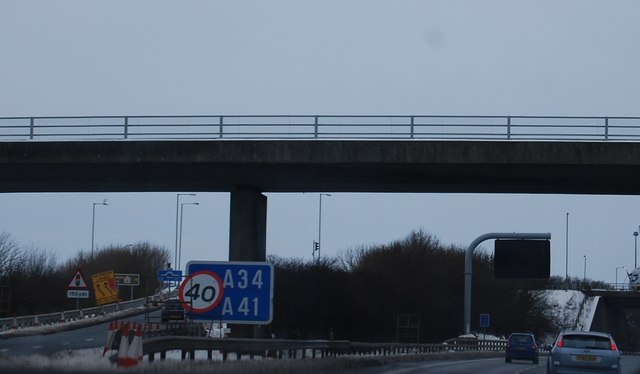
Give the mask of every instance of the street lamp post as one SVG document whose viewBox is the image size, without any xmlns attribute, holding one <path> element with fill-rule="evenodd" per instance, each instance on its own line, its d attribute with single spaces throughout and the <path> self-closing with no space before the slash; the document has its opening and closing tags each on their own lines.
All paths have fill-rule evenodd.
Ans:
<svg viewBox="0 0 640 374">
<path fill-rule="evenodd" d="M 584 265 L 583 282 L 583 288 L 586 281 L 586 276 L 587 260 L 587 256 L 585 255 L 583 255 L 584 261 Z"/>
<path fill-rule="evenodd" d="M 626 269 L 626 267 L 624 266 L 619 266 L 621 267 L 616 267 L 616 276 L 615 289 L 618 289 L 618 270 L 621 269 Z"/>
<path fill-rule="evenodd" d="M 180 228 L 179 242 L 178 249 L 178 253 L 176 261 L 176 269 L 180 269 L 181 267 L 181 256 L 182 236 L 182 230 L 183 224 L 182 226 L 183 221 L 182 219 L 183 215 L 183 211 L 184 205 L 199 205 L 199 203 L 197 202 L 189 202 L 187 203 L 180 203 L 180 225 L 179 230 Z"/>
<path fill-rule="evenodd" d="M 639 233 L 640 232 L 636 231 L 632 234 L 634 235 L 635 243 L 635 249 L 634 254 L 635 252 L 634 261 L 634 269 L 637 269 L 637 241 Z M 639 228 L 640 230 L 640 227 Z"/>
<path fill-rule="evenodd" d="M 107 200 L 106 198 L 100 203 L 93 203 L 92 225 L 92 230 L 91 249 L 91 254 L 92 258 L 94 254 L 94 249 L 95 229 L 95 211 L 96 205 L 101 205 L 108 206 Z"/>
<path fill-rule="evenodd" d="M 333 195 L 325 193 L 320 193 L 319 196 L 319 207 L 318 234 L 317 250 L 318 252 L 318 261 L 320 258 L 321 241 L 321 237 L 322 209 L 322 196 L 327 196 L 329 197 Z"/>
<path fill-rule="evenodd" d="M 176 199 L 176 224 L 175 245 L 174 262 L 174 266 L 177 266 L 178 258 L 178 246 L 179 236 L 178 232 L 179 228 L 179 205 L 180 197 L 183 196 L 196 196 L 196 194 L 192 193 L 178 193 Z"/>
<path fill-rule="evenodd" d="M 569 214 L 567 211 L 566 216 L 566 241 L 565 246 L 566 244 L 565 263 L 565 281 L 566 285 L 564 285 L 568 288 L 569 279 L 568 276 L 568 258 L 569 238 Z"/>
</svg>

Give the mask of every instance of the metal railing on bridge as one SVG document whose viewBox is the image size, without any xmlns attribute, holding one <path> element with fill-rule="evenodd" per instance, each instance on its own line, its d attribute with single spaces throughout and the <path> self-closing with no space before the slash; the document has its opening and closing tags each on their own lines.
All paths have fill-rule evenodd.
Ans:
<svg viewBox="0 0 640 374">
<path fill-rule="evenodd" d="M 180 116 L 107 116 L 27 117 L 0 117 L 0 141 L 121 140 L 208 140 L 218 139 L 239 140 L 314 140 L 350 139 L 355 140 L 534 140 L 545 141 L 640 141 L 640 117 L 576 117 L 554 116 L 456 116 L 422 115 L 204 115 Z"/>
<path fill-rule="evenodd" d="M 149 297 L 109 304 L 95 307 L 57 312 L 44 314 L 19 316 L 0 318 L 0 332 L 7 330 L 46 325 L 50 325 L 74 321 L 92 316 L 96 316 L 132 309 L 148 306 L 148 303 L 158 300 L 159 296 L 155 295 Z"/>
</svg>

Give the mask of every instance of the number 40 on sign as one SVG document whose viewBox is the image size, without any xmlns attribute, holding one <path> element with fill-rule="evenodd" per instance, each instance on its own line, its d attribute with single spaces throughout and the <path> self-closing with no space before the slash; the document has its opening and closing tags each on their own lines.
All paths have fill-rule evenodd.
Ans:
<svg viewBox="0 0 640 374">
<path fill-rule="evenodd" d="M 259 262 L 214 262 L 192 261 L 187 264 L 187 276 L 179 288 L 179 297 L 190 318 L 213 320 L 232 323 L 267 324 L 272 321 L 273 278 L 273 266 L 267 263 Z"/>
</svg>

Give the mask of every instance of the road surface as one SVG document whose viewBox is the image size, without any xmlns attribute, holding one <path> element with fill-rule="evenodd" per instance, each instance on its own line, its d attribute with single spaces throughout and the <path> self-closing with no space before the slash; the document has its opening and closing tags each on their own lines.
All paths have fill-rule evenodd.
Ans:
<svg viewBox="0 0 640 374">
<path fill-rule="evenodd" d="M 495 358 L 450 360 L 410 361 L 392 363 L 382 366 L 369 367 L 345 371 L 341 373 L 352 374 L 413 374 L 422 373 L 445 374 L 476 374 L 481 373 L 504 374 L 546 374 L 546 356 L 541 356 L 539 365 L 534 365 L 526 361 L 515 361 L 509 364 L 505 363 L 503 358 Z M 34 355 L 51 356 L 58 352 L 103 347 L 107 333 L 109 324 L 105 323 L 77 330 L 61 332 L 55 334 L 18 337 L 7 339 L 0 339 L 0 358 L 27 355 Z M 623 356 L 623 374 L 635 374 L 640 373 L 640 356 Z M 145 316 L 142 314 L 135 317 L 130 317 L 125 320 L 129 321 L 144 322 Z M 18 368 L 22 374 L 29 372 Z M 32 371 L 39 373 L 43 371 Z"/>
<path fill-rule="evenodd" d="M 526 361 L 514 361 L 508 364 L 504 362 L 504 358 L 497 358 L 473 360 L 448 360 L 436 361 L 404 362 L 390 364 L 379 367 L 356 369 L 345 372 L 345 374 L 416 374 L 420 373 L 439 374 L 476 374 L 480 373 L 503 374 L 546 374 L 546 356 L 540 356 L 540 364 L 534 365 Z M 636 374 L 640 373 L 640 356 L 623 356 L 622 362 L 623 368 L 622 374 Z"/>
<path fill-rule="evenodd" d="M 49 356 L 57 352 L 68 350 L 74 350 L 103 347 L 108 332 L 109 322 L 80 329 L 61 332 L 45 335 L 37 335 L 0 339 L 0 359 L 4 356 L 26 355 L 37 354 L 45 356 Z M 127 321 L 135 321 L 139 323 L 144 323 L 145 319 L 145 314 L 140 315 L 123 319 Z"/>
</svg>

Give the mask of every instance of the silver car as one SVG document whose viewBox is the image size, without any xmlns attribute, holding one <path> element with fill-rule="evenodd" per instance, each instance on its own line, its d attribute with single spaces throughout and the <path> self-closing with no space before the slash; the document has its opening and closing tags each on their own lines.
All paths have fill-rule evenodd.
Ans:
<svg viewBox="0 0 640 374">
<path fill-rule="evenodd" d="M 607 333 L 588 331 L 565 331 L 559 335 L 551 351 L 547 361 L 547 374 L 582 373 L 621 373 L 621 355 L 613 338 Z"/>
</svg>

